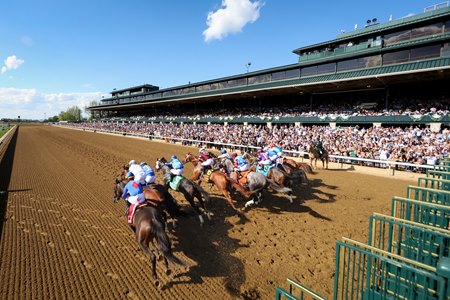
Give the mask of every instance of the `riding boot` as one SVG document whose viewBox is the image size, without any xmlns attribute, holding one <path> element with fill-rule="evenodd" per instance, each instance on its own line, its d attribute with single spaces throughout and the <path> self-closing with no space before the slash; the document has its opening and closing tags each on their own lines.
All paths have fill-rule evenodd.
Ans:
<svg viewBox="0 0 450 300">
<path fill-rule="evenodd" d="M 129 210 L 131 203 L 127 201 L 126 201 L 125 216 L 128 216 L 129 212 Z"/>
</svg>

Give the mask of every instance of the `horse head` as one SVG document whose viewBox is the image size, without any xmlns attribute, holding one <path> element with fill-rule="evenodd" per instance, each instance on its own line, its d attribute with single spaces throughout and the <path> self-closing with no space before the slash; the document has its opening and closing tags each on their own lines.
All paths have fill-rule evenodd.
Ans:
<svg viewBox="0 0 450 300">
<path fill-rule="evenodd" d="M 189 162 L 195 163 L 194 162 L 198 161 L 198 158 L 193 154 L 189 152 L 188 152 L 185 157 L 183 161 L 184 164 L 188 163 Z"/>
<path fill-rule="evenodd" d="M 114 203 L 116 203 L 121 199 L 124 187 L 124 183 L 123 181 L 116 178 L 114 188 L 114 195 L 113 200 L 114 198 Z"/>
<path fill-rule="evenodd" d="M 156 163 L 155 166 L 156 170 L 159 170 L 165 166 L 165 163 L 168 161 L 163 157 L 159 159 L 159 158 L 156 159 Z"/>
</svg>

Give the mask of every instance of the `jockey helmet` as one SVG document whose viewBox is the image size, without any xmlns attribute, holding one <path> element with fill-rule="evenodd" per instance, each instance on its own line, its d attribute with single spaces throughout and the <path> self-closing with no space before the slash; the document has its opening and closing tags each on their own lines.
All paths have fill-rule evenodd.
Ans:
<svg viewBox="0 0 450 300">
<path fill-rule="evenodd" d="M 273 147 L 275 147 L 275 145 L 276 144 L 272 143 L 268 146 Z"/>
<path fill-rule="evenodd" d="M 237 153 L 236 152 L 232 152 L 231 155 L 234 159 L 237 155 Z"/>
<path fill-rule="evenodd" d="M 268 147 L 266 147 L 262 150 L 267 151 L 268 149 Z"/>
<path fill-rule="evenodd" d="M 202 148 L 198 151 L 200 152 L 204 152 L 207 151 L 203 148 Z"/>
<path fill-rule="evenodd" d="M 175 155 L 173 155 L 172 154 L 171 159 L 177 159 L 177 156 Z"/>
<path fill-rule="evenodd" d="M 140 166 L 144 166 L 148 164 L 147 163 L 143 161 L 143 162 L 140 163 Z"/>
<path fill-rule="evenodd" d="M 136 164 L 136 161 L 135 160 L 131 160 L 129 163 L 129 165 Z"/>
<path fill-rule="evenodd" d="M 264 151 L 260 148 L 258 148 L 257 152 L 260 153 Z"/>
<path fill-rule="evenodd" d="M 128 172 L 126 175 L 126 178 L 129 179 L 134 179 L 134 174 L 132 172 Z"/>
<path fill-rule="evenodd" d="M 227 153 L 228 152 L 224 149 L 222 149 L 221 152 L 223 154 Z"/>
</svg>

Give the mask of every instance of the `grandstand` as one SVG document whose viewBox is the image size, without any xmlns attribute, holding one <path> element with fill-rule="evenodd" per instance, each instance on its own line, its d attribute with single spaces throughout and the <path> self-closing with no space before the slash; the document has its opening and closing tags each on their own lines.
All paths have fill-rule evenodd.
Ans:
<svg viewBox="0 0 450 300">
<path fill-rule="evenodd" d="M 415 125 L 429 126 L 436 131 L 449 125 L 450 119 L 448 112 L 450 98 L 446 86 L 450 79 L 450 8 L 447 2 L 434 7 L 425 9 L 423 13 L 383 23 L 373 22 L 360 29 L 338 35 L 336 39 L 292 50 L 298 57 L 297 63 L 236 75 L 162 89 L 156 86 L 148 84 L 112 91 L 110 98 L 102 99 L 99 105 L 88 108 L 94 112 L 99 112 L 103 118 L 119 117 L 126 121 L 131 116 L 140 116 L 139 121 L 164 122 L 257 123 L 271 123 L 327 124 L 331 126 L 348 125 L 396 125 L 400 126 Z M 282 112 L 278 117 L 259 118 L 258 112 L 267 114 L 278 109 Z M 228 114 L 234 110 L 236 117 L 220 118 L 218 114 Z M 241 114 L 249 109 L 252 114 Z M 291 110 L 293 114 L 282 113 Z"/>
</svg>

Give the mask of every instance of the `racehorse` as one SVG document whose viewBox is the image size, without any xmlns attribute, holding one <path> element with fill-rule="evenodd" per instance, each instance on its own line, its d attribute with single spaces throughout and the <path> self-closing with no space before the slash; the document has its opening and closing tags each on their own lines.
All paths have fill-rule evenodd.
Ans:
<svg viewBox="0 0 450 300">
<path fill-rule="evenodd" d="M 312 142 L 311 141 L 308 148 L 309 155 L 310 157 L 311 167 L 313 167 L 313 162 L 315 162 L 314 167 L 315 168 L 317 169 L 317 161 L 319 158 L 322 162 L 324 170 L 325 168 L 325 162 L 326 164 L 326 169 L 328 169 L 329 157 L 328 151 L 324 149 L 322 150 L 322 154 L 320 154 L 318 149 L 314 143 Z"/>
<path fill-rule="evenodd" d="M 212 170 L 208 180 L 214 184 L 218 189 L 225 197 L 232 208 L 236 210 L 233 200 L 230 194 L 232 187 L 242 195 L 247 198 L 252 194 L 242 186 L 228 176 L 217 169 L 218 170 Z M 184 159 L 184 163 L 191 162 L 194 166 L 192 180 L 197 181 L 202 171 L 202 167 L 198 160 L 198 156 L 188 152 Z M 202 177 L 205 178 L 206 174 Z"/>
<path fill-rule="evenodd" d="M 258 172 L 251 170 L 247 176 L 247 183 L 249 191 L 252 195 L 256 195 L 256 203 L 253 199 L 247 202 L 245 205 L 247 207 L 252 204 L 259 203 L 261 200 L 261 191 L 269 187 L 277 192 L 282 193 L 287 195 L 290 203 L 293 203 L 292 194 L 292 189 L 283 185 L 279 184 L 270 178 L 269 178 Z M 234 166 L 230 159 L 226 158 L 222 160 L 222 163 L 226 168 L 231 177 L 235 177 L 232 175 L 234 172 Z M 248 153 L 244 152 L 242 156 L 249 157 Z"/>
<path fill-rule="evenodd" d="M 301 169 L 302 170 L 306 173 L 313 174 L 315 173 L 312 168 L 308 163 L 302 162 L 298 162 L 293 159 L 285 157 L 284 158 L 283 165 L 287 165 L 297 169 Z"/>
<path fill-rule="evenodd" d="M 176 220 L 175 216 L 184 216 L 185 214 L 180 209 L 176 201 L 166 189 L 163 185 L 156 184 L 149 188 L 144 188 L 143 190 L 145 198 L 148 204 L 157 208 L 162 212 L 168 211 L 166 212 L 171 216 L 173 226 L 176 227 Z M 124 188 L 127 182 L 121 179 L 116 179 L 114 190 L 114 202 L 117 203 L 121 199 Z"/>
<path fill-rule="evenodd" d="M 205 199 L 206 203 L 209 203 L 209 196 L 207 192 L 199 185 L 184 177 L 183 176 L 179 183 L 178 187 L 178 191 L 181 192 L 194 210 L 198 217 L 200 221 L 200 225 L 203 225 L 204 221 L 200 209 L 196 205 L 193 198 L 197 198 L 198 201 L 201 207 L 208 218 L 211 219 L 210 215 L 205 206 L 202 196 L 206 198 Z M 169 187 L 169 183 L 171 180 L 171 174 L 169 166 L 164 164 L 168 161 L 164 158 L 156 159 L 156 170 L 162 170 L 166 189 L 170 188 Z"/>
<path fill-rule="evenodd" d="M 175 264 L 185 266 L 185 263 L 175 256 L 172 252 L 171 242 L 165 231 L 165 222 L 160 209 L 154 206 L 145 206 L 141 207 L 138 207 L 135 212 L 132 225 L 134 228 L 136 240 L 140 248 L 151 261 L 153 282 L 156 287 L 160 286 L 156 271 L 156 256 L 153 251 L 149 246 L 151 243 L 157 254 L 161 250 L 164 262 L 166 275 L 170 275 L 171 271 L 168 265 L 168 260 Z M 117 192 L 114 199 L 116 203 L 121 199 Z M 157 240 L 158 247 L 155 247 L 154 240 Z"/>
</svg>

